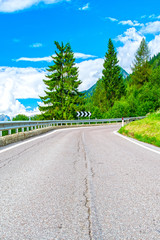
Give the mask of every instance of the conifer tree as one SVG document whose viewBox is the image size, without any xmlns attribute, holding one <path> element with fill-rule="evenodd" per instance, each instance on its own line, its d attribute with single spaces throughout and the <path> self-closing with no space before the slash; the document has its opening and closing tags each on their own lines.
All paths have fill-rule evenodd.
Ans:
<svg viewBox="0 0 160 240">
<path fill-rule="evenodd" d="M 117 53 L 116 53 L 111 39 L 109 39 L 108 46 L 108 51 L 105 56 L 104 67 L 103 72 L 102 70 L 103 75 L 102 76 L 102 80 L 104 83 L 106 95 L 107 103 L 108 106 L 111 107 L 113 106 L 115 101 L 119 99 L 124 94 L 125 88 L 123 80 L 123 75 L 122 77 L 121 69 L 118 64 Z"/>
<path fill-rule="evenodd" d="M 144 38 L 143 38 L 137 51 L 135 56 L 135 60 L 134 61 L 132 70 L 133 72 L 131 76 L 132 80 L 132 84 L 137 85 L 135 86 L 140 87 L 146 82 L 148 82 L 151 72 L 151 68 L 149 62 L 148 63 L 150 55 L 150 54 L 148 46 Z"/>
<path fill-rule="evenodd" d="M 77 90 L 81 82 L 78 78 L 78 69 L 75 65 L 75 61 L 74 54 L 69 43 L 68 42 L 65 46 L 62 41 L 62 45 L 55 41 L 55 44 L 58 50 L 59 51 L 55 51 L 56 56 L 52 56 L 53 62 L 54 64 L 48 67 L 47 72 L 48 70 L 48 75 L 45 75 L 47 79 L 43 80 L 47 88 L 45 92 L 45 97 L 40 97 L 43 103 L 43 106 L 39 106 L 40 111 L 41 111 L 46 119 L 74 119 L 76 116 L 76 112 L 77 110 L 83 102 L 82 94 Z"/>
</svg>

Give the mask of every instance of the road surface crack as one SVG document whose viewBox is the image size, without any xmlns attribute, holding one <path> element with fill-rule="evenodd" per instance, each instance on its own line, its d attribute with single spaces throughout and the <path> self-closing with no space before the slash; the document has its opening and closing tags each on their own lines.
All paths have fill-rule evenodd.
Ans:
<svg viewBox="0 0 160 240">
<path fill-rule="evenodd" d="M 88 229 L 89 235 L 89 239 L 92 240 L 91 224 L 91 211 L 90 204 L 88 196 L 88 190 L 89 192 L 88 186 L 88 182 L 86 177 L 85 180 L 85 190 L 83 196 L 84 194 L 85 200 L 85 207 L 87 208 L 88 216 L 87 221 L 88 219 L 88 226 L 89 224 Z"/>
<path fill-rule="evenodd" d="M 89 239 L 92 240 L 96 239 L 101 240 L 103 240 L 102 231 L 101 225 L 100 225 L 98 217 L 98 213 L 96 205 L 97 205 L 96 201 L 96 197 L 94 189 L 93 180 L 93 178 L 95 175 L 93 168 L 91 165 L 91 162 L 88 156 L 87 155 L 87 150 L 86 148 L 84 134 L 82 135 L 83 151 L 84 157 L 86 170 L 87 174 L 85 180 L 85 190 L 84 194 L 85 200 L 85 207 L 87 208 L 88 216 L 88 223 Z"/>
</svg>

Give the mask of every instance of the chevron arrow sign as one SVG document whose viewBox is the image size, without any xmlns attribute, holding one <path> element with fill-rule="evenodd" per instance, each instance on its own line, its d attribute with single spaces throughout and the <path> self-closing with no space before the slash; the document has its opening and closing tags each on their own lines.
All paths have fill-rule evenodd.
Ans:
<svg viewBox="0 0 160 240">
<path fill-rule="evenodd" d="M 91 112 L 88 112 L 88 116 L 90 117 L 91 116 Z"/>
<path fill-rule="evenodd" d="M 78 118 L 81 114 L 81 113 L 77 111 L 77 116 Z"/>
<path fill-rule="evenodd" d="M 77 117 L 90 117 L 91 116 L 91 112 L 85 112 L 87 111 L 82 112 L 84 111 L 78 112 L 77 110 Z"/>
<path fill-rule="evenodd" d="M 84 117 L 87 117 L 88 115 L 88 114 L 85 110 L 84 115 L 85 113 Z"/>
<path fill-rule="evenodd" d="M 81 117 L 83 117 L 84 116 L 84 112 L 81 111 Z"/>
</svg>

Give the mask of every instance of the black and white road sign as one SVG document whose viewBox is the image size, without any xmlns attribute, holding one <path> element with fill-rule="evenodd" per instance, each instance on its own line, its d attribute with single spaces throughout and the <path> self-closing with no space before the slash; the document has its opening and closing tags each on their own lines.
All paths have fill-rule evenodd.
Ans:
<svg viewBox="0 0 160 240">
<path fill-rule="evenodd" d="M 91 116 L 91 112 L 88 112 L 88 116 L 90 117 Z"/>
<path fill-rule="evenodd" d="M 87 111 L 83 112 L 82 111 L 80 112 L 77 111 L 77 117 L 90 117 L 91 116 L 91 112 L 85 112 Z"/>
<path fill-rule="evenodd" d="M 88 114 L 85 110 L 84 115 L 85 113 L 84 117 L 87 117 L 88 115 Z"/>
<path fill-rule="evenodd" d="M 81 111 L 81 117 L 83 117 L 84 116 L 84 112 Z"/>
<path fill-rule="evenodd" d="M 81 113 L 77 111 L 77 116 L 78 118 L 81 114 Z"/>
</svg>

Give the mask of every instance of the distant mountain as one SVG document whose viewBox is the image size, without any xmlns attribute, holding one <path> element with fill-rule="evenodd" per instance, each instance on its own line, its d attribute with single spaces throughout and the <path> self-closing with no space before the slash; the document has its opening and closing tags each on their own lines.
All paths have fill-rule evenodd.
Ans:
<svg viewBox="0 0 160 240">
<path fill-rule="evenodd" d="M 122 68 L 121 67 L 121 72 L 123 76 L 124 80 L 125 79 L 130 75 Z"/>
<path fill-rule="evenodd" d="M 0 121 L 10 121 L 10 117 L 6 115 L 2 114 L 1 116 L 0 114 Z"/>
<path fill-rule="evenodd" d="M 96 82 L 92 87 L 87 90 L 83 91 L 83 92 L 87 98 L 90 94 L 92 96 L 94 91 L 96 87 Z M 125 79 L 130 75 L 122 68 L 121 67 L 121 72 L 123 76 L 125 82 Z"/>
</svg>

